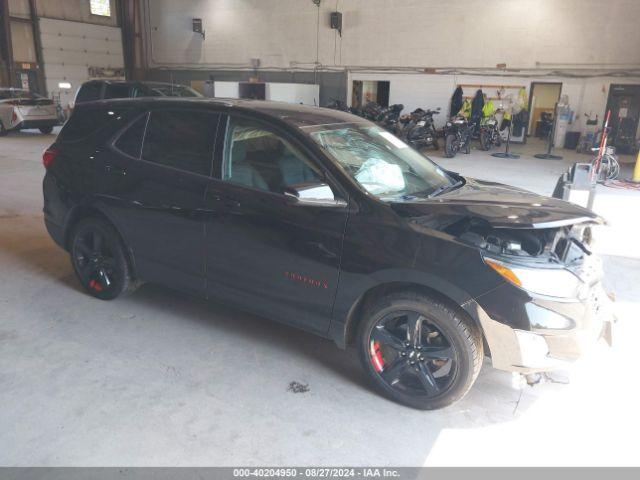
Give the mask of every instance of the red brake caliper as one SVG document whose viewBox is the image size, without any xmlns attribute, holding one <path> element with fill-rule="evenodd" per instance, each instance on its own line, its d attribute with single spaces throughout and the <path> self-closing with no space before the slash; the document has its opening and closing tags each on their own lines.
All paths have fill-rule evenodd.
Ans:
<svg viewBox="0 0 640 480">
<path fill-rule="evenodd" d="M 377 373 L 379 373 L 383 370 L 384 366 L 384 361 L 380 349 L 380 343 L 374 340 L 371 344 L 371 361 L 374 368 Z"/>
<path fill-rule="evenodd" d="M 103 288 L 101 284 L 94 279 L 91 279 L 89 282 L 89 287 L 99 292 L 103 290 Z"/>
</svg>

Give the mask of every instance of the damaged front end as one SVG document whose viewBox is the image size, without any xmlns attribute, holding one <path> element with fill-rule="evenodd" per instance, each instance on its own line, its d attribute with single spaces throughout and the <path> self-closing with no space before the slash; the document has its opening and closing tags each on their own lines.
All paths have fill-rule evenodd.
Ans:
<svg viewBox="0 0 640 480">
<path fill-rule="evenodd" d="M 460 197 L 473 195 L 462 192 L 457 199 L 446 199 L 428 204 L 397 205 L 395 210 L 407 217 L 422 232 L 435 232 L 478 251 L 486 269 L 473 274 L 475 283 L 485 282 L 489 290 L 466 302 L 462 307 L 478 320 L 482 328 L 493 366 L 502 370 L 530 373 L 553 370 L 563 367 L 565 362 L 577 359 L 603 335 L 611 343 L 612 304 L 601 285 L 603 274 L 601 259 L 592 252 L 593 227 L 605 221 L 591 212 L 557 200 L 525 194 L 526 201 L 462 202 Z"/>
<path fill-rule="evenodd" d="M 526 262 L 532 262 L 538 265 L 545 264 L 553 265 L 574 266 L 582 262 L 586 257 L 591 256 L 592 230 L 593 221 L 547 228 L 495 228 L 486 220 L 471 217 L 456 221 L 442 230 L 462 241 L 478 248 L 489 256 L 506 257 Z"/>
</svg>

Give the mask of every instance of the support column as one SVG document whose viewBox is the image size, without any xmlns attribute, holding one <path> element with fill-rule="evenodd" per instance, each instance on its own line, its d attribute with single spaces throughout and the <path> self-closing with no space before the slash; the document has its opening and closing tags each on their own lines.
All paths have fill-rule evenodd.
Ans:
<svg viewBox="0 0 640 480">
<path fill-rule="evenodd" d="M 14 86 L 15 80 L 13 54 L 10 29 L 8 0 L 0 0 L 0 53 L 2 56 L 3 62 L 2 67 L 4 74 L 4 80 L 0 75 L 0 82 L 6 83 L 6 86 Z"/>
</svg>

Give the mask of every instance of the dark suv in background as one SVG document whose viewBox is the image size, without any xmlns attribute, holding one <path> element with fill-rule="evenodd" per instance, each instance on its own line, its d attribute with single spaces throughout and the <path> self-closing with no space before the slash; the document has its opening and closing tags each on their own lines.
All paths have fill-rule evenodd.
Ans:
<svg viewBox="0 0 640 480">
<path fill-rule="evenodd" d="M 46 227 L 55 241 L 69 252 L 74 269 L 85 290 L 99 299 L 112 299 L 135 288 L 142 281 L 155 282 L 205 298 L 219 300 L 334 340 L 341 347 L 355 343 L 367 376 L 380 391 L 405 405 L 426 409 L 443 407 L 463 397 L 476 379 L 485 353 L 491 357 L 494 368 L 526 373 L 550 370 L 580 355 L 584 346 L 611 332 L 609 301 L 601 286 L 602 267 L 589 248 L 591 226 L 602 221 L 591 212 L 568 203 L 504 185 L 467 178 L 441 168 L 380 127 L 358 117 L 334 110 L 260 101 L 157 99 L 100 101 L 79 105 L 55 142 L 45 153 L 44 210 Z"/>
<path fill-rule="evenodd" d="M 187 86 L 169 83 L 108 80 L 92 80 L 82 84 L 76 94 L 73 107 L 78 104 L 93 101 L 105 99 L 131 98 L 148 97 L 178 97 L 193 98 L 202 97 L 202 95 L 193 89 Z"/>
</svg>

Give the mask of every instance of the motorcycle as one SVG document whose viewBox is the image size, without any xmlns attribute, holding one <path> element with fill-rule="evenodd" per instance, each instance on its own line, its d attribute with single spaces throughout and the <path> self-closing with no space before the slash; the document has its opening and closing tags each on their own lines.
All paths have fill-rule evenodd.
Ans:
<svg viewBox="0 0 640 480">
<path fill-rule="evenodd" d="M 490 150 L 493 146 L 500 147 L 502 140 L 499 129 L 498 122 L 493 114 L 483 122 L 480 127 L 479 137 L 481 149 L 485 151 Z"/>
<path fill-rule="evenodd" d="M 390 132 L 394 134 L 397 130 L 397 127 L 400 116 L 400 114 L 405 106 L 401 104 L 394 104 L 381 110 L 376 123 Z"/>
<path fill-rule="evenodd" d="M 439 147 L 436 131 L 434 124 L 433 115 L 438 114 L 441 109 L 431 110 L 425 110 L 418 108 L 409 115 L 401 119 L 399 133 L 410 145 L 417 149 L 429 146 L 431 146 L 437 151 Z"/>
<path fill-rule="evenodd" d="M 332 99 L 332 101 L 325 107 L 327 108 L 346 112 L 350 112 L 352 110 L 347 106 L 346 102 L 343 101 L 339 99 Z"/>
<path fill-rule="evenodd" d="M 375 122 L 379 122 L 382 118 L 383 110 L 381 106 L 374 102 L 370 102 L 362 107 L 360 116 L 366 119 Z"/>
<path fill-rule="evenodd" d="M 445 143 L 444 153 L 446 158 L 453 158 L 460 150 L 464 150 L 464 153 L 470 154 L 471 128 L 466 118 L 462 116 L 455 116 L 447 122 L 444 129 Z"/>
</svg>

